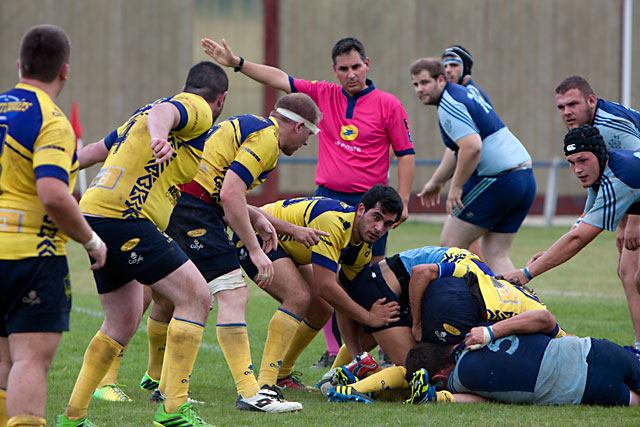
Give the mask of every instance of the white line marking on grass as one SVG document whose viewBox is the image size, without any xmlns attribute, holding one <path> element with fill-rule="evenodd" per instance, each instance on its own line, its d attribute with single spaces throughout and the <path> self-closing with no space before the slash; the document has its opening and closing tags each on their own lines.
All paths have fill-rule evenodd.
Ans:
<svg viewBox="0 0 640 427">
<path fill-rule="evenodd" d="M 625 298 L 624 294 L 621 295 L 609 293 L 608 294 L 595 292 L 569 291 L 565 291 L 554 289 L 540 289 L 536 288 L 536 292 L 539 296 L 552 295 L 567 297 L 594 298 L 601 299 L 601 298 L 610 299 L 623 299 Z"/>
<path fill-rule="evenodd" d="M 73 305 L 72 307 L 72 311 L 92 317 L 103 319 L 105 314 L 101 311 L 91 309 L 84 307 Z M 218 345 L 213 345 L 201 342 L 200 347 L 201 350 L 207 350 L 212 351 L 216 353 L 223 353 Z M 145 324 L 139 324 L 138 330 L 142 331 L 146 333 L 147 329 Z"/>
</svg>

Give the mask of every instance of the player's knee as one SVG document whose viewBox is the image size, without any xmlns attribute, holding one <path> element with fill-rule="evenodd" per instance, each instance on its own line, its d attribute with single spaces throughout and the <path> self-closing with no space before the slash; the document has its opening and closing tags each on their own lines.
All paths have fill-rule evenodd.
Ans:
<svg viewBox="0 0 640 427">
<path fill-rule="evenodd" d="M 241 311 L 243 314 L 248 301 L 248 289 L 245 285 L 234 289 L 219 291 L 214 296 L 217 301 L 219 310 L 226 310 Z"/>
<path fill-rule="evenodd" d="M 306 312 L 310 304 L 311 300 L 311 294 L 308 288 L 302 288 L 296 289 L 286 293 L 286 294 L 283 298 L 283 303 L 296 308 L 298 312 Z"/>
</svg>

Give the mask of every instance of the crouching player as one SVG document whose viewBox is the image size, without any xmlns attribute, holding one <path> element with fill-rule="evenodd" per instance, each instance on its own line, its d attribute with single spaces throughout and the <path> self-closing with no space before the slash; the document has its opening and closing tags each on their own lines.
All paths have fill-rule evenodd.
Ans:
<svg viewBox="0 0 640 427">
<path fill-rule="evenodd" d="M 272 261 L 275 274 L 272 283 L 263 289 L 282 303 L 278 310 L 282 321 L 278 324 L 270 323 L 258 380 L 259 385 L 277 385 L 288 388 L 310 388 L 301 384 L 292 370 L 296 359 L 317 334 L 330 317 L 334 309 L 361 323 L 376 327 L 395 321 L 399 305 L 395 302 L 384 304 L 385 299 L 381 298 L 366 309 L 351 299 L 338 281 L 352 280 L 371 260 L 371 244 L 384 235 L 400 217 L 403 209 L 402 201 L 396 191 L 388 186 L 376 185 L 363 195 L 357 208 L 333 199 L 313 197 L 283 200 L 262 207 L 267 214 L 300 226 L 311 227 L 329 233 L 329 237 L 322 237 L 317 245 L 309 247 L 287 236 L 279 236 L 278 249 L 266 253 Z M 234 238 L 238 243 L 237 247 L 240 263 L 250 277 L 256 277 L 257 269 L 250 258 L 243 243 Z M 301 272 L 297 267 L 301 265 L 312 267 Z M 341 267 L 338 280 L 337 274 L 339 265 Z"/>
<path fill-rule="evenodd" d="M 493 400 L 504 402 L 543 405 L 573 405 L 582 404 L 612 406 L 637 406 L 640 402 L 640 362 L 633 352 L 606 340 L 568 336 L 551 339 L 556 324 L 552 314 L 542 309 L 521 314 L 493 325 L 475 327 L 463 343 L 456 345 L 440 345 L 432 343 L 419 343 L 407 355 L 407 378 L 411 378 L 412 394 L 407 403 L 445 402 L 482 402 Z M 444 381 L 447 389 L 438 391 L 433 384 Z"/>
</svg>

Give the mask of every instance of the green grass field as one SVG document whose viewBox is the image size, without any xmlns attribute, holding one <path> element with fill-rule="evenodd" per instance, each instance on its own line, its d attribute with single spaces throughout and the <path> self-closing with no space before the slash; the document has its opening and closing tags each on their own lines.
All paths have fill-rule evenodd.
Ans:
<svg viewBox="0 0 640 427">
<path fill-rule="evenodd" d="M 235 408 L 235 387 L 216 339 L 215 328 L 215 313 L 211 312 L 193 373 L 190 389 L 191 396 L 207 403 L 199 406 L 200 413 L 207 422 L 220 426 L 255 425 L 305 425 L 309 426 L 364 425 L 416 425 L 425 423 L 447 425 L 496 425 L 501 424 L 516 425 L 637 425 L 640 418 L 640 408 L 556 407 L 538 407 L 498 404 L 404 406 L 399 402 L 377 402 L 373 405 L 350 403 L 330 403 L 318 392 L 284 391 L 288 399 L 303 402 L 304 410 L 294 414 L 274 415 L 239 412 Z M 530 284 L 547 304 L 563 328 L 570 333 L 605 338 L 623 345 L 631 345 L 634 339 L 623 291 L 616 274 L 617 256 L 614 233 L 604 233 L 576 257 L 564 265 L 533 280 Z M 55 425 L 55 417 L 64 410 L 82 362 L 84 350 L 102 322 L 102 313 L 84 250 L 72 242 L 69 246 L 69 261 L 72 272 L 73 304 L 70 332 L 64 335 L 49 375 L 47 417 L 49 425 Z M 156 406 L 148 401 L 149 392 L 139 389 L 139 382 L 145 371 L 147 360 L 147 343 L 145 330 L 141 328 L 130 344 L 121 366 L 120 381 L 134 402 L 124 403 L 92 402 L 89 408 L 89 418 L 99 426 L 151 426 Z M 247 317 L 254 367 L 259 365 L 268 322 L 278 304 L 251 283 Z M 545 228 L 523 227 L 514 243 L 511 256 L 516 266 L 522 267 L 530 255 L 546 248 L 566 231 L 567 227 Z M 388 254 L 420 246 L 437 244 L 441 225 L 410 222 L 391 233 Z M 321 333 L 299 359 L 296 369 L 303 373 L 303 381 L 312 386 L 324 372 L 310 367 L 324 351 L 324 340 Z"/>
</svg>

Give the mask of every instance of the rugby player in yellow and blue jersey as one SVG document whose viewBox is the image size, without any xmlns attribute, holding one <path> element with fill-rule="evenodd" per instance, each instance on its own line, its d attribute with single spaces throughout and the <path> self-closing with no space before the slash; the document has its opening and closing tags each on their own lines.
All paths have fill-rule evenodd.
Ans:
<svg viewBox="0 0 640 427">
<path fill-rule="evenodd" d="M 63 30 L 50 24 L 31 27 L 22 38 L 19 56 L 19 83 L 12 89 L 0 95 L 0 275 L 2 279 L 0 286 L 0 426 L 45 426 L 46 376 L 63 332 L 69 330 L 69 313 L 71 306 L 71 292 L 65 245 L 69 238 L 82 243 L 94 260 L 91 269 L 100 268 L 106 259 L 106 246 L 88 224 L 71 194 L 78 169 L 75 137 L 71 126 L 64 114 L 54 103 L 69 76 L 70 41 Z"/>
<path fill-rule="evenodd" d="M 254 264 L 260 266 L 257 274 L 267 278 L 251 277 L 261 286 L 268 286 L 274 276 L 272 264 L 258 242 L 251 224 L 263 220 L 266 226 L 257 227 L 264 241 L 277 246 L 277 237 L 274 229 L 258 209 L 248 210 L 245 194 L 250 189 L 262 183 L 276 166 L 280 150 L 288 156 L 307 143 L 309 136 L 316 133 L 321 114 L 311 98 L 303 94 L 288 94 L 279 99 L 269 117 L 246 115 L 234 117 L 212 128 L 206 144 L 200 169 L 194 180 L 182 187 L 182 193 L 166 231 L 181 247 L 202 273 L 218 303 L 217 320 L 217 336 L 236 385 L 238 397 L 236 404 L 237 409 L 265 412 L 288 412 L 302 409 L 302 405 L 296 402 L 281 401 L 277 390 L 261 389 L 253 373 L 245 316 L 248 293 L 234 246 L 227 234 L 226 218 L 230 226 L 242 239 Z M 164 342 L 173 307 L 159 300 L 152 306 L 147 325 L 150 351 L 149 364 L 141 385 L 151 390 L 161 377 Z M 291 225 L 296 239 L 310 245 L 319 242 L 318 231 Z M 291 323 L 288 313 L 277 310 L 268 328 L 281 330 Z M 271 334 L 267 340 L 267 347 L 274 338 Z"/>
<path fill-rule="evenodd" d="M 137 329 L 142 315 L 143 288 L 140 284 L 151 286 L 154 293 L 170 301 L 175 308 L 168 330 L 161 386 L 167 398 L 155 414 L 155 426 L 176 425 L 194 426 L 207 425 L 196 414 L 187 399 L 189 380 L 208 314 L 210 299 L 206 283 L 197 269 L 175 242 L 163 232 L 179 195 L 176 185 L 190 182 L 197 173 L 207 133 L 222 109 L 228 86 L 227 76 L 220 67 L 210 62 L 200 62 L 190 69 L 182 93 L 156 101 L 140 109 L 123 125 L 102 140 L 87 147 L 79 153 L 81 168 L 104 159 L 104 165 L 81 200 L 80 206 L 88 221 L 111 248 L 104 268 L 93 273 L 106 319 L 88 346 L 82 367 L 65 413 L 58 418 L 58 425 L 65 426 L 87 425 L 87 408 L 94 391 L 114 360 L 123 350 Z"/>
<path fill-rule="evenodd" d="M 366 393 L 396 388 L 406 388 L 404 361 L 409 350 L 418 342 L 433 342 L 443 344 L 460 343 L 474 326 L 486 321 L 499 321 L 527 311 L 546 310 L 546 306 L 540 301 L 535 293 L 496 278 L 488 267 L 474 254 L 465 249 L 427 246 L 402 252 L 373 265 L 359 274 L 357 278 L 346 285 L 349 294 L 366 309 L 373 301 L 383 297 L 400 304 L 401 310 L 398 322 L 378 328 L 364 328 L 365 332 L 371 332 L 377 343 L 390 350 L 389 355 L 397 366 L 378 372 L 347 388 L 339 386 L 327 391 L 331 401 L 366 401 Z M 557 325 L 550 335 L 554 337 L 567 335 Z"/>
<path fill-rule="evenodd" d="M 329 237 L 322 237 L 317 245 L 309 246 L 286 235 L 279 235 L 279 247 L 267 253 L 273 264 L 275 275 L 271 284 L 263 289 L 282 303 L 279 310 L 289 314 L 290 326 L 287 330 L 275 331 L 280 337 L 280 345 L 273 351 L 266 345 L 264 351 L 259 382 L 268 385 L 277 384 L 284 387 L 301 387 L 300 383 L 291 372 L 297 358 L 328 320 L 334 308 L 340 314 L 374 327 L 380 326 L 393 321 L 398 311 L 397 303 L 384 304 L 384 299 L 375 302 L 370 310 L 366 310 L 350 298 L 338 281 L 353 279 L 363 267 L 371 262 L 371 244 L 381 237 L 401 217 L 403 206 L 400 197 L 392 187 L 375 185 L 363 195 L 357 207 L 350 206 L 343 202 L 327 198 L 311 197 L 283 200 L 263 206 L 262 210 L 273 217 L 300 226 L 309 227 L 329 233 Z M 249 258 L 246 247 L 240 241 L 237 246 L 241 265 L 251 278 L 255 276 L 256 268 Z M 298 266 L 311 266 L 300 271 Z M 339 279 L 337 274 L 340 266 Z"/>
</svg>

